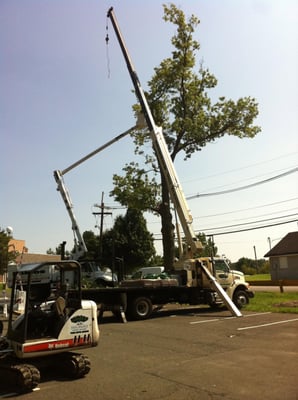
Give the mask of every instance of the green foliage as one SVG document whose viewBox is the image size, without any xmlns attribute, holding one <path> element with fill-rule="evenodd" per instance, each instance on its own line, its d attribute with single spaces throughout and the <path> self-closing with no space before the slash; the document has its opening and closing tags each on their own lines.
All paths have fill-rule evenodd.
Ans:
<svg viewBox="0 0 298 400">
<path fill-rule="evenodd" d="M 140 267 L 149 266 L 159 260 L 155 260 L 155 251 L 153 237 L 151 233 L 147 230 L 146 221 L 140 210 L 133 209 L 129 208 L 124 216 L 118 216 L 115 221 L 113 228 L 103 232 L 101 243 L 100 238 L 91 231 L 86 231 L 82 234 L 88 250 L 85 258 L 92 260 L 98 260 L 102 266 L 107 266 L 111 268 L 113 265 L 117 265 L 116 260 L 123 259 L 125 269 L 125 273 L 129 273 L 135 269 Z"/>
<path fill-rule="evenodd" d="M 253 275 L 258 273 L 262 273 L 264 274 L 269 273 L 269 263 L 267 260 L 263 259 L 255 260 L 243 257 L 233 264 L 233 268 L 242 272 L 247 275 Z"/>
<path fill-rule="evenodd" d="M 218 249 L 212 239 L 213 238 L 208 237 L 208 239 L 204 233 L 199 233 L 197 236 L 198 238 L 201 242 L 203 246 L 203 250 L 200 252 L 200 256 L 203 257 L 207 257 L 216 256 L 218 251 Z"/>
<path fill-rule="evenodd" d="M 83 238 L 85 242 L 86 246 L 88 250 L 86 255 L 85 255 L 84 259 L 93 260 L 97 260 L 100 258 L 101 254 L 100 240 L 98 236 L 95 235 L 93 231 L 85 231 L 83 234 Z"/>
<path fill-rule="evenodd" d="M 47 249 L 46 254 L 51 255 L 57 254 L 55 252 L 52 248 L 48 248 L 50 249 Z"/>
<path fill-rule="evenodd" d="M 104 250 L 104 258 L 105 260 L 113 254 L 115 257 L 122 258 L 124 262 L 126 273 L 130 272 L 136 268 L 148 266 L 152 264 L 155 253 L 153 235 L 147 230 L 146 221 L 141 211 L 134 209 L 128 209 L 125 216 L 118 216 L 116 219 L 112 230 L 105 232 L 103 236 Z"/>
<path fill-rule="evenodd" d="M 2 274 L 7 271 L 7 266 L 9 262 L 14 260 L 15 259 L 17 255 L 17 251 L 11 251 L 9 244 L 9 242 L 11 238 L 12 237 L 8 235 L 6 231 L 0 228 L 0 274 Z"/>
<path fill-rule="evenodd" d="M 232 135 L 239 138 L 252 138 L 260 131 L 259 127 L 254 125 L 254 121 L 258 114 L 258 105 L 255 99 L 248 96 L 241 98 L 235 101 L 221 97 L 212 104 L 210 96 L 210 91 L 217 86 L 217 79 L 201 62 L 196 69 L 197 56 L 201 45 L 193 38 L 200 21 L 196 16 L 192 15 L 187 19 L 181 9 L 170 3 L 164 6 L 164 20 L 174 25 L 176 31 L 171 40 L 173 47 L 171 56 L 163 60 L 154 70 L 154 75 L 148 83 L 149 90 L 146 96 L 156 124 L 162 126 L 164 134 L 173 162 L 178 153 L 183 153 L 186 160 L 209 143 L 226 135 Z M 129 164 L 123 169 L 125 177 L 114 175 L 114 189 L 111 193 L 121 204 L 131 207 L 157 212 L 161 215 L 165 265 L 171 265 L 174 245 L 167 244 L 174 241 L 169 194 L 165 181 L 161 175 L 162 190 L 159 190 L 156 178 L 150 179 L 143 169 L 139 169 L 138 164 Z M 147 130 L 143 128 L 135 131 L 133 135 L 136 147 L 136 154 L 145 155 L 145 163 L 150 171 L 158 169 L 162 175 L 160 166 L 156 167 L 156 160 L 151 156 L 144 153 L 144 148 L 151 139 Z M 140 111 L 140 105 L 136 104 L 132 107 L 135 112 Z"/>
<path fill-rule="evenodd" d="M 134 209 L 145 210 L 158 211 L 158 204 L 160 201 L 160 187 L 157 183 L 154 177 L 150 180 L 148 173 L 144 169 L 140 169 L 137 163 L 132 162 L 122 169 L 126 172 L 126 176 L 119 176 L 115 174 L 113 177 L 114 184 L 114 188 L 111 192 L 111 195 L 114 196 L 115 200 L 128 207 Z"/>
<path fill-rule="evenodd" d="M 202 243 L 203 247 L 203 248 L 198 254 L 193 256 L 207 257 L 216 256 L 218 251 L 218 249 L 211 238 L 209 236 L 208 239 L 204 233 L 199 233 L 197 236 L 198 240 Z M 179 257 L 179 250 L 178 248 L 179 247 L 175 248 L 175 255 L 178 259 Z M 184 240 L 183 246 L 184 248 L 188 245 L 185 242 L 185 238 Z"/>
</svg>

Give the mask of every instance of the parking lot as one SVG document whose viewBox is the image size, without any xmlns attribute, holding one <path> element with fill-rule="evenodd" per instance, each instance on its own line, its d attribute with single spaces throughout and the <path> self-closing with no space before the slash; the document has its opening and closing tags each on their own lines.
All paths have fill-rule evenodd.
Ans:
<svg viewBox="0 0 298 400">
<path fill-rule="evenodd" d="M 83 379 L 76 381 L 64 381 L 57 378 L 54 373 L 44 372 L 42 381 L 38 389 L 32 393 L 21 395 L 22 399 L 89 399 L 117 400 L 121 399 L 164 400 L 196 400 L 225 399 L 229 400 L 250 399 L 271 399 L 298 400 L 297 344 L 298 340 L 298 314 L 246 313 L 240 318 L 231 317 L 229 311 L 212 312 L 208 309 L 170 306 L 145 321 L 132 321 L 124 324 L 116 320 L 109 313 L 105 314 L 101 327 L 101 337 L 99 346 L 85 351 L 92 361 L 92 371 Z M 13 398 L 14 394 L 2 391 L 0 396 Z"/>
</svg>

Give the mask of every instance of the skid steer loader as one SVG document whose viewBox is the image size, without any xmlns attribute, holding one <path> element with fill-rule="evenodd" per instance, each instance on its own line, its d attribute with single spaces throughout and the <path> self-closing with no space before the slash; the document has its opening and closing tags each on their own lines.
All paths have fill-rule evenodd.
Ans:
<svg viewBox="0 0 298 400">
<path fill-rule="evenodd" d="M 0 367 L 1 381 L 11 385 L 16 392 L 23 392 L 30 391 L 37 387 L 40 381 L 40 371 L 44 368 L 62 373 L 72 379 L 83 377 L 90 371 L 90 362 L 88 357 L 76 351 L 97 345 L 100 334 L 97 319 L 97 305 L 92 301 L 81 299 L 81 270 L 80 265 L 76 260 L 23 265 L 21 271 L 14 271 L 13 277 L 6 335 L 0 337 Z M 21 297 L 24 302 L 23 312 L 16 314 L 17 305 Z M 39 278 L 51 271 L 52 280 L 45 283 Z M 0 331 L 3 326 L 1 322 Z"/>
</svg>

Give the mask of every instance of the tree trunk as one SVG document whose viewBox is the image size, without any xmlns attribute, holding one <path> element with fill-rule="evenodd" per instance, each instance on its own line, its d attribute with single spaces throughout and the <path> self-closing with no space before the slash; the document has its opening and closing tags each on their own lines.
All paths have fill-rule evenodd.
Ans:
<svg viewBox="0 0 298 400">
<path fill-rule="evenodd" d="M 161 230 L 162 234 L 163 250 L 164 264 L 165 270 L 169 270 L 173 269 L 175 253 L 174 236 L 175 238 L 175 228 L 172 222 L 172 215 L 170 209 L 170 199 L 168 190 L 166 182 L 164 178 L 161 173 L 162 191 L 162 203 L 160 207 L 161 223 L 162 227 Z"/>
</svg>

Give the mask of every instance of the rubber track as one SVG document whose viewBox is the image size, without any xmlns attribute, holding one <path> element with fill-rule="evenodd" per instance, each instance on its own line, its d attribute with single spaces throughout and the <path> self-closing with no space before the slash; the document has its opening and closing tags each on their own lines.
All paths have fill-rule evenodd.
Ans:
<svg viewBox="0 0 298 400">
<path fill-rule="evenodd" d="M 64 374 L 69 378 L 76 379 L 81 378 L 90 372 L 90 361 L 88 357 L 84 355 L 80 354 L 69 354 L 68 352 L 67 357 L 65 354 L 64 357 L 65 357 L 62 362 Z"/>
<path fill-rule="evenodd" d="M 5 363 L 0 366 L 1 379 L 3 386 L 8 387 L 14 391 L 18 393 L 30 392 L 37 387 L 40 381 L 40 375 L 39 371 L 35 366 L 27 364 L 15 364 Z"/>
</svg>

